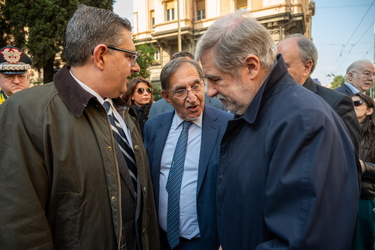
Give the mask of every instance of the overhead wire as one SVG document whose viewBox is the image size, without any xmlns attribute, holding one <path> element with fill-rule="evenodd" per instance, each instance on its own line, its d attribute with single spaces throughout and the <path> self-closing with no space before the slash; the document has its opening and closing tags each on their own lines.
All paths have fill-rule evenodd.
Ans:
<svg viewBox="0 0 375 250">
<path fill-rule="evenodd" d="M 344 50 L 349 43 L 349 42 L 357 31 L 358 27 L 359 28 L 363 21 L 366 16 L 374 4 L 375 2 L 375 0 L 374 0 L 362 18 L 357 26 L 354 30 L 351 35 L 347 41 L 343 46 L 337 58 L 336 59 L 335 63 L 333 65 L 332 69 L 335 69 L 335 67 L 340 57 L 342 57 Z M 346 58 L 351 51 L 355 46 L 357 44 L 352 45 L 352 47 L 347 54 L 345 58 L 346 60 Z M 371 25 L 361 37 L 358 41 L 357 43 L 362 39 L 364 35 L 368 30 L 371 27 Z M 345 60 L 341 60 L 341 62 L 340 67 L 343 62 Z"/>
</svg>

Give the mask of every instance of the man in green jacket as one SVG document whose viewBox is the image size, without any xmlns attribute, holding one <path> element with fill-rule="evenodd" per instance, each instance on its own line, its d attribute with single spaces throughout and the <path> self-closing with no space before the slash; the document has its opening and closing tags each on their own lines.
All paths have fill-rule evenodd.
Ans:
<svg viewBox="0 0 375 250">
<path fill-rule="evenodd" d="M 7 100 L 0 108 L 0 137 L 3 141 L 0 145 L 0 241 L 2 249 L 129 249 L 133 250 L 159 249 L 157 222 L 147 156 L 142 141 L 140 132 L 132 116 L 118 97 L 126 91 L 126 84 L 129 77 L 140 69 L 136 61 L 138 55 L 131 37 L 131 26 L 128 20 L 122 18 L 110 11 L 82 5 L 77 10 L 67 25 L 64 55 L 68 64 L 55 74 L 53 83 L 25 90 Z M 131 151 L 124 151 L 121 140 L 127 144 Z M 122 130 L 122 135 L 120 142 L 118 135 Z M 130 153 L 132 164 L 128 163 Z"/>
</svg>

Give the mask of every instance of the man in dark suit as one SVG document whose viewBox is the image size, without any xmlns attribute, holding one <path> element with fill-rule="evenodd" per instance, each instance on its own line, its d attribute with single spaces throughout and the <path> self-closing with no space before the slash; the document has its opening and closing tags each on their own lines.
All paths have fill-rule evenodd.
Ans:
<svg viewBox="0 0 375 250">
<path fill-rule="evenodd" d="M 150 118 L 160 113 L 162 113 L 174 110 L 174 107 L 170 104 L 163 98 L 153 103 L 153 104 L 150 109 L 149 115 L 149 119 Z M 215 98 L 212 98 L 205 94 L 205 105 L 208 105 L 222 110 L 227 111 L 226 107 L 221 103 L 221 101 Z M 179 51 L 181 52 L 177 52 L 172 55 L 171 60 L 178 58 L 183 57 L 189 60 L 194 60 L 194 55 L 189 52 L 185 51 Z"/>
<path fill-rule="evenodd" d="M 219 246 L 217 227 L 216 204 L 216 186 L 217 168 L 219 161 L 219 146 L 228 121 L 232 118 L 232 114 L 205 105 L 203 74 L 199 66 L 195 61 L 184 58 L 178 58 L 167 63 L 161 73 L 162 94 L 166 101 L 174 107 L 174 111 L 164 113 L 148 120 L 145 125 L 145 144 L 149 157 L 156 202 L 161 230 L 161 239 L 162 249 L 188 249 L 217 250 Z M 181 131 L 183 131 L 181 124 L 185 123 L 190 122 L 186 151 L 186 158 L 182 167 L 182 180 L 170 189 L 168 187 L 172 181 L 172 174 L 177 165 L 174 157 L 180 140 L 177 140 Z M 177 191 L 179 195 L 179 205 L 177 233 L 177 242 L 173 241 L 173 236 L 170 209 L 172 205 L 172 192 Z"/>
<path fill-rule="evenodd" d="M 220 146 L 220 162 L 218 170 L 217 205 L 219 236 L 221 247 L 226 250 L 275 249 L 329 250 L 334 249 L 349 250 L 353 236 L 358 206 L 359 187 L 354 150 L 343 121 L 332 108 L 318 96 L 295 82 L 288 72 L 286 64 L 281 55 L 276 56 L 276 47 L 267 29 L 246 11 L 238 11 L 217 19 L 210 26 L 197 43 L 195 58 L 201 62 L 208 88 L 208 93 L 211 97 L 216 96 L 227 106 L 228 110 L 235 113 L 235 118 L 229 122 Z"/>
<path fill-rule="evenodd" d="M 351 96 L 357 93 L 364 93 L 369 90 L 372 86 L 374 81 L 375 75 L 375 69 L 374 65 L 371 61 L 367 60 L 359 60 L 352 63 L 347 69 L 345 78 L 345 82 L 339 87 L 335 89 L 337 91 L 346 95 Z"/>
<path fill-rule="evenodd" d="M 358 153 L 358 144 L 360 129 L 359 124 L 354 111 L 354 107 L 351 98 L 335 91 L 324 87 L 314 82 L 310 76 L 314 70 L 317 62 L 318 54 L 316 48 L 310 39 L 307 38 L 301 34 L 294 34 L 287 37 L 277 45 L 277 50 L 283 57 L 287 65 L 289 74 L 296 80 L 296 82 L 323 98 L 338 114 L 344 122 L 350 134 L 354 147 Z"/>
</svg>

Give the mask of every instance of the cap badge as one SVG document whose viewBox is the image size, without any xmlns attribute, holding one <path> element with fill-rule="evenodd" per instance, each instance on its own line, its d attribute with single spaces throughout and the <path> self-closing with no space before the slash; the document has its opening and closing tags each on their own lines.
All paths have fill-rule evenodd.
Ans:
<svg viewBox="0 0 375 250">
<path fill-rule="evenodd" d="M 4 60 L 11 64 L 17 64 L 20 60 L 22 55 L 22 51 L 20 51 L 14 48 L 7 48 L 2 51 L 0 51 L 1 54 L 3 54 Z"/>
</svg>

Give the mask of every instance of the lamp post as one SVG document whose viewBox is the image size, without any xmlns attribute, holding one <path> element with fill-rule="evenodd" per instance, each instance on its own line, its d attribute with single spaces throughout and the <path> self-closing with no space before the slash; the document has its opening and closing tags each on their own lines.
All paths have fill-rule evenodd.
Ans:
<svg viewBox="0 0 375 250">
<path fill-rule="evenodd" d="M 178 30 L 178 51 L 181 51 L 181 35 L 180 20 L 180 0 L 177 0 L 177 14 Z"/>
</svg>

